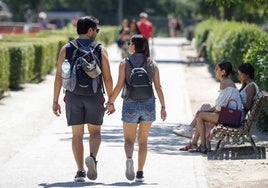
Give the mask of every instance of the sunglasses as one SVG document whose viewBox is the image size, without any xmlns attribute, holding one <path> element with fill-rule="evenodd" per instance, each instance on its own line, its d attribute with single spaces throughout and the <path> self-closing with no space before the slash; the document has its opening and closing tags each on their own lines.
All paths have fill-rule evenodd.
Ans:
<svg viewBox="0 0 268 188">
<path fill-rule="evenodd" d="M 130 45 L 131 43 L 131 41 L 128 41 L 127 44 Z"/>
<path fill-rule="evenodd" d="M 95 28 L 96 32 L 99 33 L 100 29 L 99 28 Z"/>
</svg>

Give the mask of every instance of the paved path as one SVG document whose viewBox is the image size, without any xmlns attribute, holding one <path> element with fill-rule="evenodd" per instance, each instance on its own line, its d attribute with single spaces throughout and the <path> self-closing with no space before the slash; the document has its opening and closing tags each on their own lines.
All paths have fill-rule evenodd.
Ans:
<svg viewBox="0 0 268 188">
<path fill-rule="evenodd" d="M 177 148 L 186 144 L 187 140 L 173 135 L 172 131 L 178 122 L 184 123 L 189 122 L 192 117 L 189 99 L 187 92 L 184 88 L 186 83 L 184 72 L 184 66 L 178 63 L 180 60 L 180 51 L 178 44 L 185 39 L 167 39 L 159 38 L 154 41 L 155 58 L 159 63 L 162 85 L 165 93 L 168 116 L 166 121 L 162 122 L 159 117 L 160 113 L 159 103 L 157 100 L 157 119 L 154 123 L 150 135 L 148 149 L 149 150 L 146 164 L 144 171 L 146 180 L 144 184 L 138 184 L 127 180 L 124 175 L 125 167 L 125 157 L 123 147 L 122 122 L 121 124 L 120 115 L 122 101 L 119 97 L 115 104 L 117 109 L 116 113 L 110 116 L 105 116 L 102 132 L 102 142 L 98 156 L 98 179 L 95 181 L 89 181 L 79 184 L 74 183 L 73 179 L 76 169 L 71 149 L 71 130 L 66 125 L 65 114 L 63 113 L 61 117 L 55 117 L 52 112 L 51 107 L 53 88 L 53 75 L 48 75 L 45 81 L 39 84 L 25 84 L 25 91 L 11 92 L 10 96 L 0 101 L 0 188 L 13 187 L 82 187 L 86 186 L 103 187 L 127 187 L 131 186 L 148 187 L 187 187 L 191 188 L 200 187 L 207 187 L 207 179 L 206 181 L 204 162 L 206 158 L 199 154 L 190 154 L 187 152 L 179 152 Z M 107 48 L 111 62 L 111 67 L 115 84 L 117 80 L 118 63 L 120 59 L 120 53 L 114 44 Z M 137 154 L 137 146 L 135 146 L 134 159 L 136 168 Z M 85 136 L 85 143 L 88 143 L 88 133 Z M 88 154 L 88 148 L 85 146 L 85 153 Z"/>
</svg>

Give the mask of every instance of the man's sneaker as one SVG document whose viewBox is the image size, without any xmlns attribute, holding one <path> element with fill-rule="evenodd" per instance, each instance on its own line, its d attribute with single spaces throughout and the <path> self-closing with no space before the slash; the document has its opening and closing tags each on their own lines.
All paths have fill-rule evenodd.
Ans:
<svg viewBox="0 0 268 188">
<path fill-rule="evenodd" d="M 192 138 L 194 131 L 190 126 L 188 128 L 180 130 L 173 130 L 173 133 L 177 135 L 177 136 L 181 136 L 189 138 Z"/>
<path fill-rule="evenodd" d="M 135 176 L 135 174 L 133 164 L 133 160 L 130 158 L 129 157 L 126 161 L 126 170 L 125 174 L 127 179 L 130 180 L 134 180 Z"/>
<path fill-rule="evenodd" d="M 74 179 L 75 182 L 85 182 L 85 178 L 86 174 L 85 176 L 85 171 L 77 171 L 76 175 Z"/>
<path fill-rule="evenodd" d="M 136 180 L 134 181 L 139 182 L 144 182 L 144 180 L 143 171 L 137 171 L 136 176 Z"/>
<path fill-rule="evenodd" d="M 91 180 L 96 180 L 97 178 L 97 162 L 94 156 L 89 156 L 85 159 L 85 163 L 88 169 L 87 173 L 87 177 Z"/>
</svg>

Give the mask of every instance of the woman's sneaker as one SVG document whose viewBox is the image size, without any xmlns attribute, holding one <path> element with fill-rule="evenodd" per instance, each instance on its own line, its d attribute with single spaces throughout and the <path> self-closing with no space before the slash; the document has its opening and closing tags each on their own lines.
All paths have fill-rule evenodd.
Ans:
<svg viewBox="0 0 268 188">
<path fill-rule="evenodd" d="M 91 155 L 89 156 L 85 159 L 85 163 L 88 169 L 87 173 L 87 177 L 91 180 L 96 180 L 97 178 L 97 162 L 94 156 Z"/>
<path fill-rule="evenodd" d="M 144 180 L 143 171 L 137 171 L 136 176 L 136 180 L 134 181 L 139 182 L 144 182 Z"/>
<path fill-rule="evenodd" d="M 135 174 L 133 164 L 133 160 L 130 158 L 129 157 L 126 161 L 126 170 L 125 174 L 127 179 L 131 181 L 132 180 L 134 180 L 135 176 Z"/>
<path fill-rule="evenodd" d="M 86 174 L 85 176 L 85 171 L 77 171 L 76 175 L 74 179 L 75 182 L 85 182 L 85 178 Z"/>
<path fill-rule="evenodd" d="M 193 128 L 189 126 L 189 127 L 186 128 L 181 130 L 173 130 L 173 133 L 177 135 L 177 136 L 181 136 L 189 138 L 192 138 L 194 132 Z"/>
</svg>

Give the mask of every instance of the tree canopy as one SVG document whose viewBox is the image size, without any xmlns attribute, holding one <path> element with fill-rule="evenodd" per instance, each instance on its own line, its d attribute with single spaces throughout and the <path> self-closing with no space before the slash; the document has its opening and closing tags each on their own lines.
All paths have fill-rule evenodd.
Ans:
<svg viewBox="0 0 268 188">
<path fill-rule="evenodd" d="M 153 0 L 141 1 L 111 0 L 66 0 L 19 0 L 21 1 L 13 0 L 2 0 L 6 3 L 13 14 L 12 21 L 25 21 L 25 13 L 30 9 L 36 16 L 39 11 L 66 10 L 82 11 L 89 15 L 93 15 L 103 20 L 101 23 L 113 25 L 118 24 L 118 17 L 121 13 L 121 17 L 137 17 L 140 11 L 144 11 L 148 12 L 150 16 L 154 16 L 165 17 L 172 16 L 181 18 L 185 22 L 199 18 L 205 18 L 213 16 L 219 19 L 223 19 L 241 21 L 245 21 L 257 23 L 265 23 L 268 19 L 268 0 L 188 0 Z M 122 4 L 122 12 L 120 13 L 119 7 L 121 2 Z"/>
</svg>

